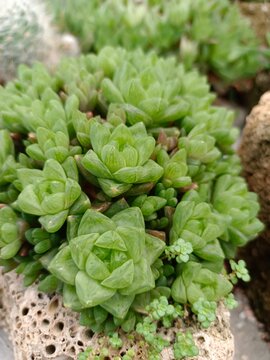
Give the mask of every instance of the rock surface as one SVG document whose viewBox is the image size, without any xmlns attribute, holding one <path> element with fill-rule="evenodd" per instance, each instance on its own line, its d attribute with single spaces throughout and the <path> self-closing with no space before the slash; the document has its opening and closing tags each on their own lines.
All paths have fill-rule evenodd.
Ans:
<svg viewBox="0 0 270 360">
<path fill-rule="evenodd" d="M 60 296 L 56 295 L 50 297 L 45 294 L 39 292 L 35 286 L 24 288 L 20 277 L 13 273 L 10 273 L 0 277 L 0 286 L 3 290 L 2 295 L 2 308 L 0 308 L 0 319 L 6 318 L 1 322 L 9 331 L 14 350 L 14 356 L 15 360 L 69 360 L 76 359 L 79 352 L 90 346 L 94 348 L 98 348 L 106 346 L 106 340 L 103 340 L 100 336 L 93 334 L 90 330 L 78 325 L 78 315 L 71 311 L 62 307 L 62 301 Z M 192 360 L 233 360 L 234 344 L 233 337 L 230 330 L 229 313 L 221 303 L 218 309 L 217 320 L 213 326 L 206 330 L 200 330 L 193 324 L 190 325 L 195 341 L 199 347 L 201 354 Z M 123 348 L 120 350 L 120 354 L 124 354 L 126 348 L 133 347 L 136 352 L 136 360 L 146 360 L 147 356 L 144 348 L 139 346 L 139 342 L 135 340 L 125 340 Z M 173 359 L 172 351 L 163 351 L 162 358 L 165 360 Z M 173 328 L 164 335 L 168 337 L 180 329 Z M 185 325 L 179 321 L 178 327 Z"/>
<path fill-rule="evenodd" d="M 242 13 L 247 17 L 249 18 L 254 29 L 261 42 L 266 44 L 266 35 L 270 30 L 270 4 L 265 1 L 260 3 L 252 2 L 247 3 L 245 2 L 239 2 L 238 4 Z"/>
<path fill-rule="evenodd" d="M 248 116 L 246 125 L 244 129 L 240 146 L 239 152 L 243 165 L 243 173 L 249 185 L 250 190 L 256 192 L 259 196 L 261 207 L 260 218 L 265 223 L 266 228 L 259 238 L 249 244 L 246 248 L 241 250 L 240 256 L 246 260 L 251 274 L 251 283 L 248 284 L 247 290 L 247 294 L 254 308 L 255 313 L 261 321 L 265 323 L 267 329 L 270 331 L 270 269 L 269 265 L 270 251 L 270 154 L 270 92 L 266 92 L 262 97 L 258 105 L 254 107 L 250 115 Z"/>
</svg>

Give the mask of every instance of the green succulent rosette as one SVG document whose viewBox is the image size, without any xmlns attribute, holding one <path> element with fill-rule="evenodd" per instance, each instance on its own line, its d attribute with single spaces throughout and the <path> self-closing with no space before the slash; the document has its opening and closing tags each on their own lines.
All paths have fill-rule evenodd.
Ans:
<svg viewBox="0 0 270 360">
<path fill-rule="evenodd" d="M 155 287 L 155 278 L 151 266 L 164 250 L 165 244 L 162 240 L 145 233 L 143 216 L 139 208 L 133 207 L 119 212 L 110 219 L 104 215 L 91 209 L 87 210 L 83 216 L 78 227 L 77 236 L 70 240 L 69 244 L 60 250 L 49 265 L 50 272 L 69 286 L 73 286 L 77 296 L 77 300 L 82 308 L 91 308 L 99 305 L 114 316 L 123 319 L 126 315 L 133 302 L 136 295 L 149 291 Z"/>
<path fill-rule="evenodd" d="M 0 142 L 1 146 L 0 153 L 0 202 L 6 203 L 10 203 L 16 199 L 18 192 L 12 183 L 17 179 L 16 171 L 19 165 L 15 160 L 15 150 L 14 145 L 9 132 L 6 130 L 0 130 Z"/>
<path fill-rule="evenodd" d="M 226 174 L 219 177 L 216 181 L 213 190 L 212 200 L 214 209 L 219 212 L 222 216 L 227 221 L 228 225 L 226 232 L 219 238 L 223 240 L 221 243 L 225 252 L 228 257 L 233 257 L 237 247 L 245 245 L 249 240 L 256 237 L 258 233 L 262 231 L 264 227 L 261 221 L 256 218 L 259 210 L 259 205 L 257 201 L 257 194 L 248 191 L 247 184 L 242 178 L 228 174 Z"/>
<path fill-rule="evenodd" d="M 216 214 L 212 211 L 211 207 L 208 203 L 201 201 L 197 192 L 193 191 L 187 193 L 183 200 L 177 205 L 173 218 L 173 222 L 170 234 L 170 243 L 173 244 L 176 240 L 181 239 L 192 245 L 194 255 L 203 261 L 212 262 L 217 264 L 217 271 L 220 267 L 220 263 L 222 264 L 225 257 L 218 239 L 226 231 L 226 223 Z"/>
<path fill-rule="evenodd" d="M 40 222 L 48 232 L 55 232 L 59 230 L 65 222 L 71 208 L 79 198 L 81 194 L 81 189 L 77 181 L 77 168 L 75 164 L 75 160 L 71 159 L 68 168 L 72 173 L 68 174 L 60 164 L 55 160 L 51 159 L 46 161 L 43 170 L 31 169 L 18 169 L 18 177 L 22 187 L 22 191 L 17 200 L 16 206 L 18 206 L 20 210 L 26 213 L 38 216 Z"/>
<path fill-rule="evenodd" d="M 179 188 L 184 187 L 189 185 L 193 182 L 188 174 L 187 154 L 185 149 L 181 149 L 176 152 L 170 156 L 163 148 L 157 153 L 157 162 L 164 168 L 164 172 L 163 176 L 161 180 L 162 183 L 165 188 Z"/>
<path fill-rule="evenodd" d="M 23 243 L 24 239 L 24 234 L 28 226 L 27 222 L 17 216 L 17 214 L 13 211 L 11 207 L 7 206 L 3 206 L 5 207 L 0 208 L 0 259 L 4 259 L 4 260 L 13 258 L 17 254 Z"/>
<path fill-rule="evenodd" d="M 155 141 L 153 137 L 147 135 L 145 127 L 142 122 L 130 127 L 121 124 L 112 130 L 97 122 L 92 122 L 90 130 L 90 137 L 93 150 L 88 151 L 82 160 L 82 164 L 86 170 L 96 177 L 98 182 L 104 193 L 111 197 L 115 197 L 129 190 L 133 184 L 141 184 L 151 182 L 155 182 L 159 180 L 163 173 L 163 169 L 157 163 L 150 159 L 155 147 Z"/>
<path fill-rule="evenodd" d="M 232 285 L 230 281 L 222 274 L 214 272 L 209 269 L 205 267 L 201 264 L 196 262 L 191 261 L 186 264 L 181 264 L 178 277 L 177 277 L 172 285 L 172 298 L 176 301 L 183 304 L 189 303 L 192 304 L 199 300 L 200 298 L 204 298 L 210 301 L 217 301 L 224 297 L 230 293 L 232 289 Z"/>
<path fill-rule="evenodd" d="M 29 144 L 26 149 L 26 153 L 33 159 L 37 161 L 45 161 L 48 159 L 54 159 L 61 163 L 65 161 L 69 156 L 73 156 L 77 154 L 80 154 L 82 150 L 80 146 L 70 146 L 70 141 L 68 135 L 62 131 L 57 131 L 55 132 L 42 127 L 37 127 L 35 139 L 33 139 L 33 143 L 29 142 Z"/>
<path fill-rule="evenodd" d="M 201 124 L 195 126 L 189 133 L 186 137 L 181 137 L 179 140 L 178 147 L 186 149 L 187 155 L 189 159 L 199 160 L 201 163 L 206 164 L 213 162 L 219 158 L 221 154 L 220 150 L 215 146 L 216 139 L 208 134 L 206 130 L 206 124 Z"/>
<path fill-rule="evenodd" d="M 157 217 L 157 216 L 156 212 L 161 209 L 166 205 L 167 201 L 166 199 L 157 196 L 153 196 L 141 195 L 137 197 L 132 201 L 132 206 L 136 206 L 140 208 L 145 218 L 146 219 L 153 218 Z"/>
<path fill-rule="evenodd" d="M 138 64 L 127 64 L 121 69 L 116 69 L 113 79 L 104 79 L 101 84 L 102 93 L 105 101 L 108 103 L 116 103 L 124 110 L 127 116 L 127 122 L 132 125 L 140 121 L 144 122 L 145 126 L 149 128 L 162 124 L 166 124 L 182 118 L 189 113 L 189 104 L 184 97 L 179 96 L 180 90 L 183 85 L 177 78 L 173 78 L 172 73 L 168 70 L 164 73 L 165 77 L 163 79 L 159 76 L 161 68 L 166 65 L 161 62 L 157 63 L 153 62 L 148 64 L 146 69 L 141 68 Z M 172 67 L 176 65 L 173 58 L 168 60 Z M 201 92 L 205 95 L 205 91 Z M 181 67 L 178 72 L 181 72 Z"/>
</svg>

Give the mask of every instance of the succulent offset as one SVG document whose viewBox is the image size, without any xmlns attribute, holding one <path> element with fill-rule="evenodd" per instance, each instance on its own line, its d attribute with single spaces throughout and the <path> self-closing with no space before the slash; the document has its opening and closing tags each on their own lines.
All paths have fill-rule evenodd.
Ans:
<svg viewBox="0 0 270 360">
<path fill-rule="evenodd" d="M 140 51 L 129 52 L 123 49 L 106 47 L 96 55 L 92 54 L 74 59 L 65 59 L 51 76 L 40 63 L 30 69 L 22 65 L 17 79 L 0 88 L 0 260 L 7 271 L 16 268 L 25 278 L 25 286 L 38 280 L 40 291 L 61 292 L 66 306 L 80 313 L 80 322 L 94 331 L 111 333 L 120 327 L 127 332 L 137 330 L 152 349 L 152 358 L 158 358 L 158 354 L 169 342 L 156 332 L 160 324 L 169 328 L 178 317 L 184 316 L 183 306 L 196 314 L 203 326 L 208 326 L 214 318 L 216 303 L 223 298 L 232 305 L 230 294 L 236 276 L 248 281 L 248 275 L 243 263 L 236 264 L 231 261 L 232 274 L 227 274 L 224 264 L 225 260 L 233 258 L 238 247 L 253 239 L 263 226 L 257 219 L 258 206 L 255 194 L 249 192 L 243 179 L 239 176 L 241 167 L 232 147 L 238 132 L 232 127 L 233 113 L 212 105 L 213 97 L 205 80 L 196 72 L 188 72 L 173 58 L 163 59 L 154 54 L 145 55 Z M 174 348 L 176 356 L 194 355 L 198 352 L 189 336 L 178 333 Z M 112 345 L 120 346 L 120 339 L 116 335 L 111 338 Z"/>
</svg>

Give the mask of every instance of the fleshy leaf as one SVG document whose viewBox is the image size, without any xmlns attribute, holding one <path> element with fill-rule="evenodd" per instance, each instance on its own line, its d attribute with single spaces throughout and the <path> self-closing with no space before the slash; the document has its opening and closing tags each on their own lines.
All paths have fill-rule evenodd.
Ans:
<svg viewBox="0 0 270 360">
<path fill-rule="evenodd" d="M 81 235 L 72 239 L 71 240 L 69 244 L 71 252 L 71 255 L 73 260 L 80 270 L 82 270 L 85 268 L 88 257 L 90 252 L 91 252 L 96 240 L 97 240 L 99 235 L 95 233 L 89 233 L 91 234 Z"/>
<path fill-rule="evenodd" d="M 91 307 L 99 305 L 111 298 L 115 294 L 115 290 L 104 287 L 100 283 L 95 280 L 90 278 L 87 274 L 82 271 L 79 271 L 76 277 L 75 284 L 78 297 L 83 306 L 87 307 Z"/>
<path fill-rule="evenodd" d="M 64 210 L 64 211 L 57 213 L 59 214 L 47 215 L 42 216 L 38 219 L 41 224 L 45 229 L 47 231 L 50 233 L 53 233 L 58 231 L 64 224 L 68 215 L 68 210 Z"/>
<path fill-rule="evenodd" d="M 155 282 L 151 269 L 146 260 L 142 258 L 139 262 L 134 265 L 134 277 L 133 281 L 131 285 L 119 291 L 123 295 L 128 295 L 139 294 L 150 290 L 154 288 L 155 284 Z"/>
<path fill-rule="evenodd" d="M 101 187 L 105 194 L 112 198 L 120 195 L 128 191 L 132 186 L 132 184 L 127 184 L 123 183 L 108 179 L 98 179 L 98 181 Z"/>
<path fill-rule="evenodd" d="M 124 210 L 118 213 L 112 217 L 112 219 L 117 226 L 128 227 L 143 228 L 144 230 L 144 219 L 140 209 L 137 207 L 131 207 L 129 208 Z"/>
<path fill-rule="evenodd" d="M 85 266 L 85 269 L 88 275 L 92 278 L 96 280 L 100 280 L 101 281 L 108 277 L 110 274 L 110 273 L 107 267 L 102 260 L 99 259 L 95 254 L 91 252 L 88 256 Z"/>
<path fill-rule="evenodd" d="M 89 150 L 85 155 L 82 160 L 82 164 L 85 168 L 87 170 L 92 174 L 98 177 L 103 178 L 111 178 L 111 174 L 109 170 L 98 157 L 94 151 L 93 150 Z"/>
<path fill-rule="evenodd" d="M 85 235 L 91 233 L 98 233 L 102 234 L 107 231 L 115 229 L 115 225 L 113 221 L 104 215 L 92 209 L 88 209 L 83 216 L 79 226 L 78 233 L 78 235 Z"/>
<path fill-rule="evenodd" d="M 101 306 L 107 311 L 114 316 L 118 318 L 123 319 L 125 318 L 135 297 L 134 295 L 128 296 L 124 296 L 120 294 L 117 291 L 114 296 L 107 301 L 103 303 L 102 304 Z"/>
<path fill-rule="evenodd" d="M 112 249 L 122 251 L 127 251 L 127 249 L 125 243 L 122 238 L 118 234 L 116 231 L 109 231 L 104 233 L 103 233 L 97 240 L 95 245 L 103 248 Z"/>
<path fill-rule="evenodd" d="M 44 215 L 46 214 L 43 210 L 40 204 L 39 198 L 37 196 L 34 190 L 34 186 L 30 184 L 29 186 L 28 184 L 20 194 L 17 201 L 20 208 L 23 212 L 35 215 Z"/>
<path fill-rule="evenodd" d="M 49 265 L 49 271 L 59 279 L 65 283 L 69 284 L 70 285 L 74 285 L 75 283 L 75 279 L 78 272 L 78 269 L 73 260 L 71 255 L 71 251 L 69 247 L 67 246 L 66 246 L 56 254 L 52 260 Z"/>
<path fill-rule="evenodd" d="M 131 285 L 132 282 L 134 277 L 134 265 L 133 260 L 129 260 L 126 262 L 121 266 L 115 269 L 110 275 L 110 276 L 105 279 L 101 284 L 107 287 L 114 289 L 121 289 Z"/>
<path fill-rule="evenodd" d="M 83 308 L 83 306 L 79 300 L 78 296 L 77 295 L 75 286 L 64 284 L 63 289 L 63 303 L 65 307 L 70 308 L 75 311 L 81 311 Z"/>
<path fill-rule="evenodd" d="M 143 251 L 145 246 L 145 234 L 144 229 L 137 227 L 126 227 L 118 226 L 117 231 L 122 238 L 123 239 L 124 239 L 126 245 L 125 245 L 129 255 L 134 261 L 134 262 L 138 262 L 143 255 Z"/>
</svg>

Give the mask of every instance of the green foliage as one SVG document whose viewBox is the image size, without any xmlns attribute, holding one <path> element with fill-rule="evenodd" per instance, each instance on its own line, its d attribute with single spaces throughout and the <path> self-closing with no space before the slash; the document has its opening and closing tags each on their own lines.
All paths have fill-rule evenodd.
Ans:
<svg viewBox="0 0 270 360">
<path fill-rule="evenodd" d="M 78 357 L 78 360 L 88 360 L 89 358 L 90 353 L 91 355 L 92 350 L 91 346 L 90 348 L 89 346 L 85 351 L 80 353 Z"/>
<path fill-rule="evenodd" d="M 118 349 L 116 348 L 121 348 L 123 344 L 122 340 L 119 337 L 118 333 L 113 333 L 111 337 L 109 338 L 109 342 L 112 347 Z"/>
<path fill-rule="evenodd" d="M 176 336 L 176 341 L 174 345 L 174 353 L 175 359 L 182 359 L 188 357 L 193 357 L 198 355 L 199 351 L 197 347 L 194 342 L 192 335 L 190 332 L 182 333 L 183 332 L 178 332 Z"/>
<path fill-rule="evenodd" d="M 49 4 L 55 15 L 56 22 L 63 30 L 70 31 L 79 38 L 83 51 L 93 50 L 98 52 L 104 45 L 122 46 L 130 50 L 140 47 L 146 50 L 153 49 L 160 54 L 176 54 L 185 64 L 189 68 L 196 65 L 203 71 L 212 71 L 229 82 L 237 79 L 254 75 L 264 64 L 263 57 L 255 34 L 251 28 L 248 20 L 242 16 L 237 6 L 228 0 L 215 0 L 211 1 L 197 0 L 142 1 L 140 2 L 120 0 L 97 0 L 93 1 L 83 0 L 77 0 L 74 4 L 73 0 L 49 0 Z"/>
<path fill-rule="evenodd" d="M 235 285 L 238 281 L 239 278 L 245 282 L 249 282 L 250 280 L 250 276 L 247 268 L 246 267 L 246 263 L 244 260 L 240 260 L 237 262 L 233 261 L 235 260 L 230 260 L 230 264 L 232 271 L 232 272 L 230 275 L 230 279 Z"/>
<path fill-rule="evenodd" d="M 79 312 L 81 324 L 90 328 L 95 332 L 115 333 L 105 345 L 102 354 L 90 354 L 101 359 L 108 355 L 108 346 L 120 347 L 121 341 L 117 334 L 118 329 L 128 333 L 135 329 L 144 339 L 150 358 L 158 358 L 160 351 L 171 344 L 159 333 L 160 326 L 169 327 L 187 314 L 195 313 L 204 327 L 212 321 L 213 310 L 217 302 L 225 298 L 232 303 L 229 297 L 236 275 L 246 280 L 248 276 L 242 262 L 231 263 L 232 273 L 226 274 L 225 260 L 231 260 L 237 248 L 255 237 L 263 227 L 256 217 L 259 209 L 256 196 L 248 191 L 245 181 L 239 176 L 241 167 L 232 147 L 238 133 L 232 128 L 233 116 L 230 111 L 212 106 L 213 97 L 204 79 L 195 72 L 188 72 L 172 58 L 164 59 L 154 54 L 145 55 L 141 51 L 129 52 L 123 49 L 107 47 L 98 53 L 63 61 L 52 75 L 39 63 L 31 69 L 20 66 L 18 78 L 0 90 L 0 259 L 6 270 L 16 269 L 17 273 L 23 274 L 26 287 L 36 281 L 41 291 L 62 293 L 65 306 Z M 175 348 L 178 358 L 196 352 L 189 335 L 177 335 Z"/>
<path fill-rule="evenodd" d="M 184 263 L 188 262 L 189 258 L 189 254 L 193 253 L 193 248 L 191 243 L 190 242 L 186 242 L 182 239 L 180 238 L 176 240 L 174 244 L 169 246 L 165 249 L 165 253 L 167 256 L 169 260 L 176 258 L 177 263 L 185 262 Z"/>
<path fill-rule="evenodd" d="M 155 182 L 160 179 L 164 170 L 149 158 L 154 150 L 155 144 L 154 138 L 148 136 L 145 128 L 143 124 L 139 123 L 130 127 L 120 124 L 114 128 L 112 132 L 103 125 L 93 121 L 90 128 L 90 138 L 93 149 L 88 151 L 82 159 L 82 164 L 86 170 L 96 177 L 101 187 L 105 194 L 111 197 L 115 197 L 120 195 L 130 189 L 133 184 L 141 183 Z"/>
<path fill-rule="evenodd" d="M 231 310 L 237 307 L 238 306 L 238 302 L 235 299 L 233 294 L 232 293 L 230 294 L 226 297 L 224 298 L 224 302 L 226 306 L 229 310 Z"/>
<path fill-rule="evenodd" d="M 158 321 L 162 320 L 163 327 L 164 326 L 168 328 L 169 328 L 177 317 L 180 317 L 184 315 L 183 310 L 181 306 L 179 305 L 173 305 L 169 304 L 168 300 L 165 296 L 161 296 L 159 299 L 155 299 L 146 307 L 146 311 L 148 311 L 150 316 L 154 321 Z"/>
<path fill-rule="evenodd" d="M 211 323 L 215 321 L 216 317 L 216 306 L 217 308 L 216 302 L 212 301 L 208 301 L 202 298 L 201 298 L 195 302 L 192 307 L 192 311 L 197 315 L 197 318 L 203 328 L 208 328 L 211 324 Z"/>
<path fill-rule="evenodd" d="M 20 248 L 21 248 L 25 230 L 27 229 L 28 225 L 24 220 L 19 218 L 10 206 L 5 206 L 0 209 L 0 258 L 5 259 L 10 259 L 16 255 Z"/>
</svg>

